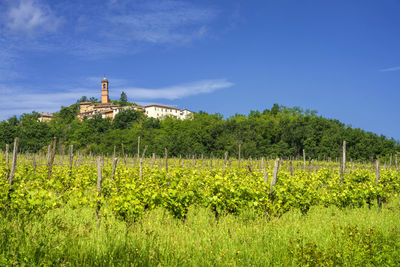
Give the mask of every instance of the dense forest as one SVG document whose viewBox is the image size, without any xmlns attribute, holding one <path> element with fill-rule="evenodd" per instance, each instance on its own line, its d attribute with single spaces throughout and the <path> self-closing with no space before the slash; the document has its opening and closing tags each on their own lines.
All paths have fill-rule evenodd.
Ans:
<svg viewBox="0 0 400 267">
<path fill-rule="evenodd" d="M 289 108 L 275 104 L 271 109 L 267 109 L 262 112 L 252 111 L 247 116 L 238 114 L 225 119 L 219 114 L 208 114 L 204 112 L 195 113 L 192 119 L 186 120 L 179 120 L 168 118 L 161 120 L 145 117 L 142 113 L 131 110 L 120 112 L 113 121 L 109 119 L 102 119 L 101 115 L 81 121 L 75 119 L 79 109 L 79 104 L 75 104 L 68 107 L 62 107 L 51 122 L 38 122 L 39 113 L 34 112 L 11 118 L 0 123 L 0 147 L 3 151 L 7 143 L 12 144 L 14 137 L 19 137 L 21 151 L 31 152 L 46 151 L 48 145 L 54 137 L 57 137 L 59 150 L 67 149 L 68 145 L 72 144 L 75 150 L 96 153 L 112 153 L 115 145 L 117 151 L 121 151 L 123 145 L 125 153 L 136 154 L 138 136 L 141 136 L 141 147 L 148 146 L 146 154 L 164 155 L 164 147 L 168 149 L 170 156 L 179 156 L 198 155 L 222 157 L 226 151 L 231 156 L 237 156 L 239 143 L 241 146 L 241 155 L 245 157 L 278 156 L 286 158 L 300 156 L 304 148 L 308 158 L 327 159 L 340 157 L 342 140 L 346 140 L 348 157 L 355 160 L 370 160 L 376 158 L 388 157 L 400 152 L 400 145 L 398 141 L 381 136 L 345 125 L 337 120 L 327 119 L 317 115 L 315 111 L 305 111 L 297 107 Z"/>
</svg>

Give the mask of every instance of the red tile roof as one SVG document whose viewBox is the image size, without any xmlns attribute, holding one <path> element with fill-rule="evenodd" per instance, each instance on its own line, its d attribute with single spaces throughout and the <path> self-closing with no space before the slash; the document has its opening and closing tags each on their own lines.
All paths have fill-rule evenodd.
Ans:
<svg viewBox="0 0 400 267">
<path fill-rule="evenodd" d="M 173 107 L 162 105 L 156 104 L 153 104 L 145 106 L 145 108 L 152 107 L 158 107 L 170 109 L 180 110 L 180 109 Z"/>
</svg>

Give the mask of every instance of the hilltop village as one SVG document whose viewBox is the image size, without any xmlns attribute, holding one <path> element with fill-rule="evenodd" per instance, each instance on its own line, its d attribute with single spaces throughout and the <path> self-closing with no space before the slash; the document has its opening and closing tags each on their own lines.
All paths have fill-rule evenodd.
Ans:
<svg viewBox="0 0 400 267">
<path fill-rule="evenodd" d="M 80 109 L 77 118 L 82 121 L 85 117 L 90 118 L 96 115 L 101 114 L 103 118 L 110 118 L 112 121 L 118 113 L 123 110 L 130 109 L 138 111 L 143 112 L 145 116 L 155 118 L 161 118 L 169 116 L 178 119 L 186 119 L 191 116 L 192 112 L 186 109 L 186 108 L 182 110 L 177 108 L 163 105 L 155 104 L 144 106 L 135 105 L 123 106 L 117 105 L 110 102 L 109 95 L 109 83 L 108 79 L 104 77 L 101 82 L 101 103 L 91 102 L 80 102 L 79 105 Z M 49 121 L 53 119 L 53 114 L 41 113 L 40 116 L 39 121 Z"/>
</svg>

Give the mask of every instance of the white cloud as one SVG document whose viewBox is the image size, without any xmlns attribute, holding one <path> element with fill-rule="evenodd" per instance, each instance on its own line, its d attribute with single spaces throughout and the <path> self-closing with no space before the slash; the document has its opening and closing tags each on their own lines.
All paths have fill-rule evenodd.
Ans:
<svg viewBox="0 0 400 267">
<path fill-rule="evenodd" d="M 46 93 L 38 92 L 27 93 L 23 88 L 4 86 L 0 85 L 0 91 L 2 95 L 0 99 L 0 120 L 3 120 L 15 115 L 19 116 L 23 113 L 29 113 L 33 111 L 42 112 L 54 112 L 60 109 L 61 106 L 67 106 L 76 102 L 81 96 L 85 95 L 89 97 L 93 95 L 93 90 L 83 88 L 61 92 Z"/>
<path fill-rule="evenodd" d="M 157 89 L 135 88 L 128 88 L 123 90 L 128 94 L 132 96 L 136 99 L 142 100 L 159 99 L 163 99 L 174 100 L 195 95 L 207 93 L 211 93 L 217 90 L 230 87 L 234 85 L 233 83 L 229 82 L 224 79 L 217 79 L 215 80 L 204 80 L 186 84 L 176 85 L 168 87 Z"/>
<path fill-rule="evenodd" d="M 400 71 L 400 66 L 396 66 L 396 67 L 387 68 L 379 70 L 382 72 L 387 72 L 396 71 Z"/>
<path fill-rule="evenodd" d="M 187 43 L 193 40 L 203 37 L 207 31 L 206 25 L 216 17 L 216 10 L 211 8 L 203 8 L 194 6 L 185 2 L 173 1 L 152 1 L 140 6 L 136 6 L 136 8 L 132 8 L 133 12 L 116 14 L 108 17 L 108 20 L 111 24 L 112 31 L 105 33 L 109 36 L 122 36 L 128 40 L 133 40 L 151 43 L 173 43 L 178 44 Z"/>
<path fill-rule="evenodd" d="M 2 82 L 11 80 L 19 76 L 19 75 L 13 68 L 15 64 L 15 58 L 17 57 L 13 51 L 7 47 L 6 46 L 2 47 L 0 41 L 0 81 L 3 81 Z"/>
<path fill-rule="evenodd" d="M 6 37 L 8 43 L 12 43 L 15 47 L 13 51 L 17 54 L 26 51 L 37 51 L 65 53 L 85 59 L 94 60 L 108 56 L 134 54 L 149 49 L 149 45 L 172 46 L 182 46 L 207 37 L 213 29 L 212 24 L 222 13 L 214 6 L 191 3 L 186 1 L 158 0 L 111 0 L 100 2 L 94 5 L 86 1 L 73 0 L 63 1 L 27 0 L 7 0 L 5 6 L 5 13 L 0 20 L 0 37 Z M 0 49 L 5 48 L 0 42 Z M 59 27 L 65 23 L 65 27 Z"/>
<path fill-rule="evenodd" d="M 36 31 L 55 31 L 59 25 L 61 21 L 61 19 L 55 16 L 50 8 L 44 5 L 40 5 L 37 1 L 31 0 L 20 0 L 18 5 L 10 8 L 7 15 L 8 22 L 7 23 L 8 28 L 13 31 L 26 32 L 30 34 Z"/>
</svg>

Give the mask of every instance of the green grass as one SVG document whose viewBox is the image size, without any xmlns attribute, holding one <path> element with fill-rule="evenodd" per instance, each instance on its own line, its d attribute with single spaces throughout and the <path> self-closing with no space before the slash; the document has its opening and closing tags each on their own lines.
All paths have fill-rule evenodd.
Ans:
<svg viewBox="0 0 400 267">
<path fill-rule="evenodd" d="M 110 216 L 104 216 L 98 221 L 92 208 L 73 209 L 67 208 L 55 209 L 40 217 L 19 217 L 14 214 L 2 214 L 0 221 L 0 266 L 14 265 L 129 266 L 291 266 L 305 265 L 314 266 L 329 266 L 333 265 L 348 266 L 400 266 L 400 203 L 397 199 L 380 211 L 375 208 L 347 209 L 312 207 L 307 215 L 302 215 L 298 212 L 291 211 L 278 218 L 264 218 L 249 210 L 237 216 L 233 215 L 222 216 L 217 220 L 212 212 L 203 208 L 191 207 L 186 220 L 178 220 L 162 209 L 157 209 L 150 212 L 137 222 L 127 223 Z"/>
</svg>

